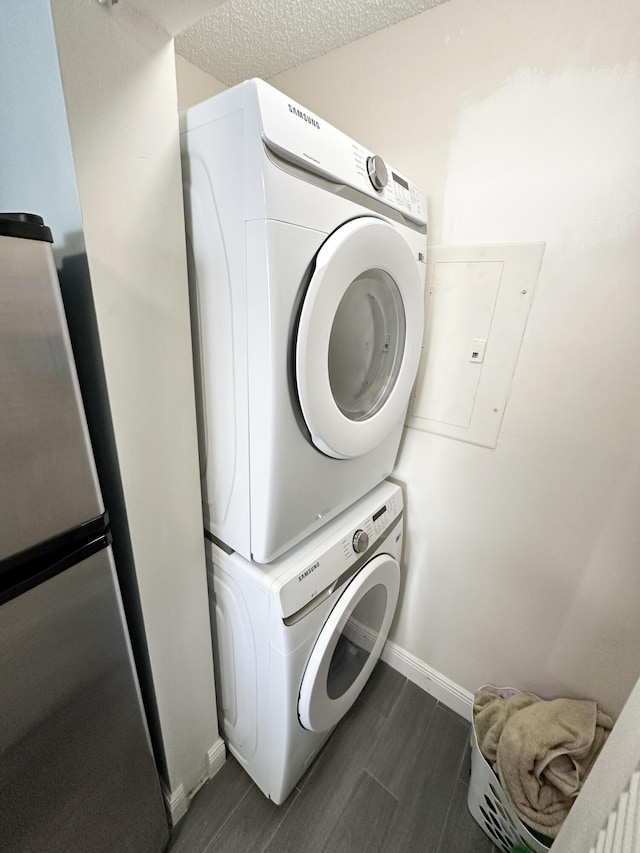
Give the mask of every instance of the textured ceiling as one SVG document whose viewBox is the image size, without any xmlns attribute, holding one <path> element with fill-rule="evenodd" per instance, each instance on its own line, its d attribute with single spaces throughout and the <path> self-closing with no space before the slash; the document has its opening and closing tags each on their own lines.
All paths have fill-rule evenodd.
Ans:
<svg viewBox="0 0 640 853">
<path fill-rule="evenodd" d="M 229 86 L 252 77 L 267 79 L 281 72 L 298 66 L 316 57 L 441 4 L 447 0 L 325 0 L 316 0 L 312 3 L 304 0 L 228 0 L 176 37 L 176 50 L 180 55 Z"/>
</svg>

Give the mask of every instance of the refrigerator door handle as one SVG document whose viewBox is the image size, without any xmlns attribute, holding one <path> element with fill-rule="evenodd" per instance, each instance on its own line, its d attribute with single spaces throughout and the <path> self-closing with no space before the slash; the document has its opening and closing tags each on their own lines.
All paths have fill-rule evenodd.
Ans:
<svg viewBox="0 0 640 853">
<path fill-rule="evenodd" d="M 105 510 L 103 514 L 71 530 L 0 561 L 0 605 L 25 592 L 46 580 L 55 576 L 111 544 L 112 538 L 109 528 L 108 514 Z"/>
</svg>

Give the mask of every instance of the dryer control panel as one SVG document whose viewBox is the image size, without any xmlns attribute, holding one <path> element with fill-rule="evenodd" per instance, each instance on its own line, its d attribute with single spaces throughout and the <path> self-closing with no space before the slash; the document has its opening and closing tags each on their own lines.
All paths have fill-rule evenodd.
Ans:
<svg viewBox="0 0 640 853">
<path fill-rule="evenodd" d="M 426 224 L 427 216 L 426 200 L 424 194 L 402 174 L 394 169 L 378 155 L 362 146 L 313 113 L 262 81 L 256 80 L 255 84 L 259 105 L 264 143 L 281 157 L 337 183 L 346 184 L 400 211 L 418 224 Z"/>
<path fill-rule="evenodd" d="M 389 536 L 400 539 L 402 531 L 398 527 L 403 508 L 402 492 L 398 486 L 388 483 L 383 483 L 326 526 L 326 537 L 321 537 L 317 533 L 309 538 L 318 544 L 311 548 L 303 543 L 292 550 L 283 561 L 290 567 L 278 578 L 278 593 L 283 619 L 287 620 L 312 603 L 317 598 L 326 599 L 351 573 L 356 571 L 377 553 L 394 553 L 397 549 L 388 542 Z"/>
</svg>

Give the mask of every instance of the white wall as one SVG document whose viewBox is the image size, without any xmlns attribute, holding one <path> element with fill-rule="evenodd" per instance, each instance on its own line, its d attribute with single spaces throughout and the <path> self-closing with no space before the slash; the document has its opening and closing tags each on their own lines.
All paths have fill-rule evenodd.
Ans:
<svg viewBox="0 0 640 853">
<path fill-rule="evenodd" d="M 430 199 L 430 242 L 459 243 L 546 241 L 547 249 L 497 450 L 493 451 L 414 430 L 406 432 L 396 474 L 407 485 L 408 537 L 403 598 L 391 637 L 410 652 L 470 691 L 487 681 L 519 686 L 549 695 L 587 695 L 615 713 L 620 709 L 640 671 L 640 532 L 640 383 L 636 377 L 640 351 L 640 189 L 638 152 L 640 148 L 640 6 L 630 0 L 538 0 L 454 0 L 278 76 L 270 82 L 385 157 L 424 188 Z"/>
<path fill-rule="evenodd" d="M 181 56 L 176 53 L 176 69 L 178 104 L 178 108 L 180 112 L 223 91 L 228 87 Z"/>
<path fill-rule="evenodd" d="M 173 41 L 124 7 L 53 0 L 52 6 L 94 297 L 146 634 L 166 758 L 170 794 L 177 803 L 208 776 L 212 748 L 223 756 L 217 730 L 199 484 L 177 117 Z"/>
</svg>

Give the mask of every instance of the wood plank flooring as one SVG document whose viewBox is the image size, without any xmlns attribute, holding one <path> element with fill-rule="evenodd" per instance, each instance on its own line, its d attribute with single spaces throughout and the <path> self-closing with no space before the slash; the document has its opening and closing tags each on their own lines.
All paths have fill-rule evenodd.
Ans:
<svg viewBox="0 0 640 853">
<path fill-rule="evenodd" d="M 381 661 L 355 705 L 341 722 L 320 755 L 284 805 L 276 806 L 265 797 L 230 755 L 223 769 L 196 796 L 189 810 L 172 835 L 169 853 L 414 853 L 498 853 L 496 848 L 472 819 L 466 805 L 469 771 L 469 724 Z"/>
</svg>

